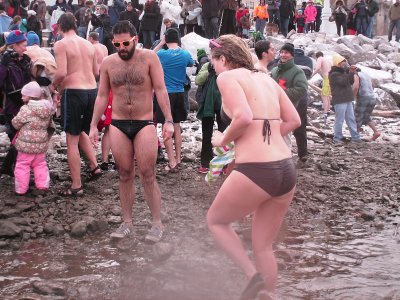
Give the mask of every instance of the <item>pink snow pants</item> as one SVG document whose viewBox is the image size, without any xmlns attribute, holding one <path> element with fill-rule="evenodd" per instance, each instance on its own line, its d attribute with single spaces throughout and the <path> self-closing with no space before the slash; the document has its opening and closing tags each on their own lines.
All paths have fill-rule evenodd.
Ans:
<svg viewBox="0 0 400 300">
<path fill-rule="evenodd" d="M 28 191 L 29 187 L 30 177 L 30 172 L 31 168 L 33 169 L 36 188 L 39 189 L 48 189 L 49 187 L 50 179 L 48 167 L 45 159 L 46 155 L 45 153 L 37 154 L 31 154 L 20 152 L 18 152 L 14 175 L 15 175 L 15 189 L 16 193 L 20 194 L 24 194 Z"/>
</svg>

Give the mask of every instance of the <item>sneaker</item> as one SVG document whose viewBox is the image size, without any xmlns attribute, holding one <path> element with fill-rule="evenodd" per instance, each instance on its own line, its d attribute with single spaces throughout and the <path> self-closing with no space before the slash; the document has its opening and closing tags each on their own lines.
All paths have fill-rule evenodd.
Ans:
<svg viewBox="0 0 400 300">
<path fill-rule="evenodd" d="M 133 226 L 132 224 L 123 222 L 117 230 L 112 233 L 111 233 L 110 237 L 114 239 L 122 239 L 132 234 L 133 232 Z"/>
<path fill-rule="evenodd" d="M 198 173 L 204 174 L 208 173 L 209 169 L 205 167 L 200 166 L 198 170 Z"/>
<path fill-rule="evenodd" d="M 157 243 L 157 242 L 161 241 L 161 240 L 163 236 L 163 232 L 164 230 L 163 225 L 159 224 L 161 225 L 153 225 L 145 237 L 145 240 L 149 242 Z"/>
</svg>

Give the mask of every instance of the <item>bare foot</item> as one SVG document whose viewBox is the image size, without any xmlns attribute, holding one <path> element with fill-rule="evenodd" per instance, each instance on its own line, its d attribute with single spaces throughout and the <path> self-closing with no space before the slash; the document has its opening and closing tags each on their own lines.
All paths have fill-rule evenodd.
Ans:
<svg viewBox="0 0 400 300">
<path fill-rule="evenodd" d="M 379 132 L 375 133 L 374 133 L 371 139 L 373 141 L 374 141 L 380 137 L 381 133 Z"/>
</svg>

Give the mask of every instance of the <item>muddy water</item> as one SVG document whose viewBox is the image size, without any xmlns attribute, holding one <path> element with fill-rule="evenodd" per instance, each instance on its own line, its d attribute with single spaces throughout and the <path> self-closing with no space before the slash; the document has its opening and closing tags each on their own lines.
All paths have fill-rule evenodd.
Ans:
<svg viewBox="0 0 400 300">
<path fill-rule="evenodd" d="M 0 287 L 2 298 L 9 299 L 20 299 L 23 295 L 32 294 L 31 282 L 37 280 L 56 280 L 65 286 L 68 297 L 52 296 L 44 296 L 38 299 L 183 299 L 218 299 L 222 300 L 236 299 L 245 283 L 245 279 L 238 269 L 229 262 L 214 246 L 211 239 L 207 236 L 205 228 L 199 228 L 204 234 L 204 238 L 199 240 L 195 234 L 172 239 L 175 244 L 175 251 L 168 260 L 161 262 L 150 259 L 151 247 L 136 239 L 130 244 L 113 244 L 103 236 L 94 236 L 81 240 L 67 238 L 64 242 L 59 239 L 40 239 L 26 242 L 20 250 L 3 252 L 0 259 L 1 270 Z M 390 226 L 382 230 L 360 226 L 348 219 L 340 218 L 333 220 L 316 219 L 306 220 L 298 228 L 288 225 L 285 235 L 277 246 L 280 268 L 278 299 L 380 299 L 395 294 L 400 295 L 400 281 L 399 264 L 400 250 L 399 237 L 396 233 L 396 225 Z M 394 296 L 386 299 L 399 299 Z"/>
</svg>

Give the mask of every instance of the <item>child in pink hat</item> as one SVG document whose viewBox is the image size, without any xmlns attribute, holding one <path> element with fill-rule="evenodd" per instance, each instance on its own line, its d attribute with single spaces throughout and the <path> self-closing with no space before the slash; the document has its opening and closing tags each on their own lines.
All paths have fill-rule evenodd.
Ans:
<svg viewBox="0 0 400 300">
<path fill-rule="evenodd" d="M 52 124 L 52 116 L 53 112 L 51 104 L 47 99 L 43 99 L 43 91 L 37 82 L 33 81 L 23 86 L 21 93 L 24 104 L 17 115 L 12 120 L 12 124 L 15 129 L 19 131 L 15 139 L 15 146 L 18 152 L 14 175 L 15 175 L 15 192 L 19 195 L 23 195 L 27 193 L 29 188 L 30 170 L 32 169 L 34 173 L 35 183 L 37 189 L 44 192 L 48 190 L 50 181 L 49 171 L 46 161 L 46 154 L 50 137 L 48 129 Z"/>
</svg>

